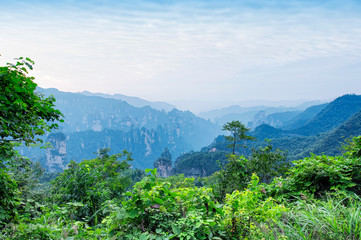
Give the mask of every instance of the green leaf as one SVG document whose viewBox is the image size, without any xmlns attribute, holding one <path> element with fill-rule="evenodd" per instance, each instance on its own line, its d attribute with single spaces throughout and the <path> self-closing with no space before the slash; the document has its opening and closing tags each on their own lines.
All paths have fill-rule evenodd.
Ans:
<svg viewBox="0 0 361 240">
<path fill-rule="evenodd" d="M 171 226 L 171 227 L 174 233 L 178 235 L 182 232 L 180 228 L 178 226 L 174 225 Z"/>
<path fill-rule="evenodd" d="M 154 198 L 154 201 L 159 204 L 163 204 L 164 202 L 162 199 L 158 198 Z"/>
</svg>

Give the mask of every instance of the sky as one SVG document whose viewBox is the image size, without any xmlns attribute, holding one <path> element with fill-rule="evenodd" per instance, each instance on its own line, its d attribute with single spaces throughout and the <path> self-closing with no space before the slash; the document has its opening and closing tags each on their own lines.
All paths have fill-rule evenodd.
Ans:
<svg viewBox="0 0 361 240">
<path fill-rule="evenodd" d="M 163 101 L 175 104 L 181 108 L 196 111 L 245 102 L 263 99 L 273 101 L 319 100 L 332 99 L 347 93 L 361 94 L 361 0 L 301 0 L 228 0 L 224 1 L 206 0 L 183 1 L 161 0 L 131 0 L 127 1 L 105 0 L 40 0 L 36 1 L 0 0 L 0 66 L 20 56 L 31 58 L 36 64 L 31 74 L 40 87 L 73 92 L 85 91 L 134 96 L 151 101 Z"/>
</svg>

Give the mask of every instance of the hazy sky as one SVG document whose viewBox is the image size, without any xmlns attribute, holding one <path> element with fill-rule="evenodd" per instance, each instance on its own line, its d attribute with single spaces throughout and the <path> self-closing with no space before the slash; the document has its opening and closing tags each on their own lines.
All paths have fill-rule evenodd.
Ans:
<svg viewBox="0 0 361 240">
<path fill-rule="evenodd" d="M 128 1 L 104 0 L 91 1 L 81 0 L 36 1 L 0 0 L 0 65 L 18 56 L 29 57 L 35 61 L 35 69 L 31 74 L 35 76 L 39 86 L 46 88 L 54 87 L 64 91 L 86 91 L 109 93 L 119 93 L 155 101 L 177 102 L 184 99 L 191 110 L 194 100 L 235 103 L 242 101 L 259 99 L 282 100 L 334 98 L 347 93 L 361 94 L 361 0 L 341 0 L 329 1 L 301 0 L 217 1 L 213 0 L 179 1 L 132 0 Z"/>
</svg>

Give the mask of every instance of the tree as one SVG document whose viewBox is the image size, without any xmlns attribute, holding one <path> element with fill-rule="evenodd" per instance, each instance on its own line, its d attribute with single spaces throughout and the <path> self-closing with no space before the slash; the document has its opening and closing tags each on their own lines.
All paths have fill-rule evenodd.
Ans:
<svg viewBox="0 0 361 240">
<path fill-rule="evenodd" d="M 9 174 L 11 167 L 14 171 L 17 167 L 16 152 L 13 147 L 15 143 L 19 144 L 24 143 L 27 145 L 37 142 L 41 142 L 41 139 L 37 136 L 46 134 L 45 132 L 57 127 L 56 120 L 62 121 L 61 119 L 62 115 L 59 110 L 54 109 L 55 97 L 50 97 L 46 98 L 39 93 L 35 92 L 37 84 L 33 82 L 34 78 L 27 76 L 28 69 L 32 70 L 34 62 L 28 58 L 18 58 L 16 64 L 9 64 L 0 67 L 0 226 L 10 221 L 15 216 L 17 203 L 18 193 L 17 189 L 21 186 L 20 181 L 16 181 L 13 176 Z"/>
<path fill-rule="evenodd" d="M 0 167 L 5 167 L 4 161 L 9 159 L 13 154 L 13 142 L 24 143 L 29 146 L 31 143 L 42 142 L 38 136 L 46 134 L 44 133 L 59 126 L 54 122 L 58 120 L 61 122 L 62 113 L 54 108 L 55 97 L 51 96 L 46 98 L 41 94 L 36 92 L 37 84 L 33 82 L 34 78 L 27 76 L 29 68 L 32 71 L 34 62 L 28 58 L 18 58 L 16 64 L 12 64 L 8 63 L 7 66 L 0 67 Z"/>
<path fill-rule="evenodd" d="M 232 153 L 235 154 L 235 151 L 236 147 L 241 147 L 245 148 L 247 146 L 243 144 L 242 143 L 248 140 L 255 140 L 255 137 L 254 137 L 247 135 L 247 132 L 251 129 L 246 128 L 240 121 L 231 121 L 233 122 L 229 122 L 224 125 L 222 130 L 227 131 L 228 131 L 232 134 L 229 136 L 224 137 L 231 142 L 227 147 L 232 148 Z"/>
<path fill-rule="evenodd" d="M 263 148 L 261 147 L 258 149 L 252 149 L 252 154 L 250 159 L 247 164 L 249 171 L 253 173 L 256 173 L 259 178 L 261 182 L 269 184 L 273 178 L 284 175 L 289 168 L 290 164 L 286 159 L 286 153 L 277 148 L 274 152 L 271 144 L 271 140 L 266 139 L 267 146 Z"/>
<path fill-rule="evenodd" d="M 248 184 L 251 177 L 251 173 L 247 167 L 248 161 L 250 161 L 243 156 L 229 155 L 227 165 L 221 166 L 221 170 L 215 173 L 211 178 L 214 178 L 215 184 L 213 187 L 213 190 L 218 201 L 222 202 L 225 200 L 226 194 L 229 194 L 236 190 L 242 191 Z"/>
</svg>

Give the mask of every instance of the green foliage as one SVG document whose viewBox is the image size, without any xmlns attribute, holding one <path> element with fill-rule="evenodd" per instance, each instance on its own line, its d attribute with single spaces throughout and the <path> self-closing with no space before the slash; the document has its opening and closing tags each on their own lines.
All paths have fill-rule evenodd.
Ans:
<svg viewBox="0 0 361 240">
<path fill-rule="evenodd" d="M 17 200 L 17 185 L 16 183 L 7 172 L 2 169 L 0 169 L 0 221 L 0 228 L 6 223 L 10 221 L 15 215 L 16 213 L 16 209 L 15 209 L 18 204 Z"/>
<path fill-rule="evenodd" d="M 209 182 L 213 190 L 218 201 L 222 202 L 225 199 L 226 195 L 231 193 L 235 190 L 239 190 L 242 191 L 247 185 L 250 179 L 251 175 L 247 167 L 248 161 L 244 156 L 228 155 L 228 163 L 222 167 L 222 169 L 214 174 L 211 178 L 212 178 Z"/>
<path fill-rule="evenodd" d="M 74 165 L 58 177 L 54 184 L 53 188 L 62 188 L 57 181 L 65 181 L 66 176 L 70 179 L 76 175 L 75 170 L 81 173 L 77 179 L 83 185 L 63 185 L 63 189 L 76 187 L 77 191 L 62 192 L 63 197 L 71 197 L 85 189 L 86 194 L 79 198 L 64 199 L 61 206 L 48 204 L 47 206 L 29 200 L 24 202 L 26 211 L 22 212 L 17 223 L 6 227 L 0 236 L 5 239 L 136 239 L 287 239 L 360 239 L 361 230 L 361 210 L 359 197 L 339 190 L 346 190 L 358 193 L 361 183 L 358 177 L 361 171 L 358 157 L 350 158 L 352 152 L 358 152 L 356 144 L 344 157 L 314 156 L 294 162 L 285 177 L 275 177 L 270 184 L 260 183 L 260 179 L 254 172 L 251 177 L 250 161 L 242 156 L 230 155 L 228 164 L 208 180 L 207 187 L 197 187 L 194 178 L 185 178 L 182 174 L 166 178 L 158 178 L 156 169 L 146 169 L 147 175 L 123 196 L 116 195 L 111 200 L 109 195 L 114 177 L 118 172 L 115 162 L 107 161 L 114 156 L 109 156 L 106 150 L 99 152 L 98 158 Z M 281 153 L 271 151 L 271 147 L 265 147 L 256 152 L 259 158 L 272 163 L 278 162 L 268 159 L 270 153 L 280 154 L 277 159 L 283 157 Z M 93 195 L 99 198 L 96 212 L 85 212 L 92 205 L 89 200 Z M 96 184 L 86 185 L 95 176 L 87 173 L 96 168 L 95 172 L 106 173 L 100 178 L 95 178 Z M 94 220 L 97 216 L 99 221 Z M 220 181 L 221 176 L 224 181 Z"/>
<path fill-rule="evenodd" d="M 361 185 L 361 159 L 326 156 L 318 156 L 314 155 L 310 157 L 293 162 L 294 167 L 289 170 L 290 188 L 289 190 L 297 192 L 307 192 L 320 194 L 332 190 L 332 189 L 351 190 L 359 194 Z"/>
<path fill-rule="evenodd" d="M 0 154 L 1 160 L 5 157 L 10 155 L 5 151 L 11 141 L 23 142 L 28 145 L 42 140 L 36 136 L 45 134 L 45 132 L 57 127 L 57 123 L 49 123 L 60 119 L 62 115 L 59 110 L 54 109 L 55 98 L 51 97 L 45 98 L 40 94 L 35 92 L 37 84 L 33 82 L 34 77 L 27 77 L 28 69 L 32 69 L 34 62 L 27 58 L 19 58 L 16 64 L 9 64 L 0 68 L 0 142 L 1 150 Z"/>
<path fill-rule="evenodd" d="M 343 154 L 347 157 L 352 158 L 360 158 L 361 156 L 361 136 L 358 136 L 351 139 L 347 140 L 347 144 L 344 144 L 343 147 L 346 152 Z"/>
<path fill-rule="evenodd" d="M 291 239 L 312 239 L 319 240 L 346 239 L 355 240 L 361 238 L 361 202 L 359 197 L 354 195 L 341 194 L 338 196 L 329 196 L 325 199 L 319 200 L 300 200 L 294 203 L 289 206 L 290 210 L 285 213 L 282 219 L 277 220 L 277 225 L 272 232 L 268 232 L 268 234 L 264 234 L 264 236 L 271 236 L 276 239 L 278 238 Z"/>
<path fill-rule="evenodd" d="M 69 164 L 67 169 L 54 180 L 52 188 L 53 201 L 58 204 L 64 204 L 70 202 L 75 202 L 83 204 L 77 210 L 76 216 L 78 220 L 86 218 L 94 224 L 98 224 L 98 215 L 102 216 L 102 214 L 98 212 L 105 201 L 115 198 L 120 198 L 122 194 L 131 183 L 130 179 L 120 174 L 122 171 L 127 170 L 130 166 L 128 162 L 132 160 L 130 155 L 126 150 L 122 154 L 118 154 L 110 156 L 108 154 L 109 149 L 103 149 L 99 151 L 99 155 L 96 159 L 90 160 L 85 160 L 79 164 L 73 161 Z M 126 158 L 121 161 L 117 160 L 123 157 Z"/>
<path fill-rule="evenodd" d="M 40 201 L 44 197 L 44 193 L 36 192 L 38 186 L 39 178 L 44 174 L 44 169 L 40 165 L 40 163 L 32 163 L 29 159 L 19 156 L 14 159 L 14 163 L 10 170 L 10 172 L 17 184 L 17 189 L 19 190 L 21 199 L 34 199 Z"/>
<path fill-rule="evenodd" d="M 16 211 L 18 195 L 18 189 L 24 198 L 29 193 L 33 180 L 29 178 L 28 169 L 23 165 L 28 163 L 17 156 L 14 146 L 23 143 L 27 145 L 37 142 L 42 142 L 38 135 L 44 135 L 46 131 L 56 128 L 57 124 L 53 121 L 61 120 L 62 114 L 54 108 L 55 99 L 52 97 L 45 98 L 40 94 L 35 92 L 37 84 L 33 82 L 34 78 L 27 76 L 29 68 L 31 71 L 34 62 L 28 58 L 18 58 L 16 64 L 9 63 L 5 66 L 0 67 L 0 171 L 0 226 L 16 217 L 17 211 Z M 12 178 L 15 174 L 15 179 Z"/>
<path fill-rule="evenodd" d="M 42 205 L 38 206 L 42 214 L 41 217 L 32 218 L 30 217 L 23 218 L 16 224 L 10 224 L 0 234 L 0 239 L 17 239 L 21 240 L 26 239 L 108 239 L 104 230 L 90 227 L 85 221 L 74 221 L 74 211 L 82 204 L 76 203 L 70 203 L 64 206 L 52 205 L 48 207 Z"/>
<path fill-rule="evenodd" d="M 178 175 L 174 175 L 166 178 L 165 181 L 168 181 L 166 182 L 170 183 L 171 188 L 192 188 L 196 187 L 195 178 L 192 178 L 186 177 L 182 174 Z"/>
<path fill-rule="evenodd" d="M 256 149 L 252 149 L 252 154 L 249 161 L 248 160 L 247 166 L 250 172 L 257 174 L 263 183 L 270 183 L 273 178 L 284 175 L 290 166 L 289 162 L 286 161 L 286 153 L 278 149 L 277 148 L 274 152 L 270 140 L 266 140 L 267 146 L 262 148 Z"/>
<path fill-rule="evenodd" d="M 253 174 L 249 185 L 246 190 L 240 191 L 236 190 L 231 194 L 227 194 L 223 208 L 224 216 L 221 221 L 223 226 L 225 226 L 231 237 L 237 237 L 237 239 L 246 239 L 250 237 L 253 239 L 260 239 L 261 229 L 264 231 L 271 231 L 273 222 L 278 220 L 287 209 L 282 204 L 278 204 L 273 198 L 266 198 L 261 186 L 258 185 L 259 181 L 257 175 Z"/>
<path fill-rule="evenodd" d="M 222 236 L 222 231 L 216 227 L 217 223 L 214 218 L 218 209 L 213 199 L 211 189 L 192 187 L 185 187 L 189 185 L 189 179 L 184 179 L 182 183 L 171 184 L 170 182 L 156 177 L 156 171 L 152 170 L 147 170 L 153 173 L 136 184 L 132 192 L 128 192 L 129 200 L 123 202 L 123 208 L 118 208 L 117 211 L 105 220 L 112 233 L 117 236 L 125 236 L 139 234 L 143 232 L 151 236 L 156 236 L 160 239 L 174 238 L 179 239 L 209 239 L 209 236 Z"/>
<path fill-rule="evenodd" d="M 131 181 L 131 185 L 128 186 L 127 190 L 131 190 L 131 189 L 134 185 L 136 183 L 142 180 L 146 175 L 144 171 L 145 170 L 135 169 L 129 169 L 121 172 L 120 177 L 125 177 L 130 179 Z"/>
<path fill-rule="evenodd" d="M 233 121 L 229 122 L 224 125 L 222 130 L 227 131 L 229 131 L 231 135 L 229 136 L 224 137 L 231 142 L 230 143 L 227 147 L 232 148 L 232 153 L 235 154 L 236 147 L 241 147 L 245 148 L 247 146 L 243 143 L 248 140 L 255 140 L 255 138 L 246 134 L 251 129 L 246 128 L 240 121 Z"/>
</svg>

